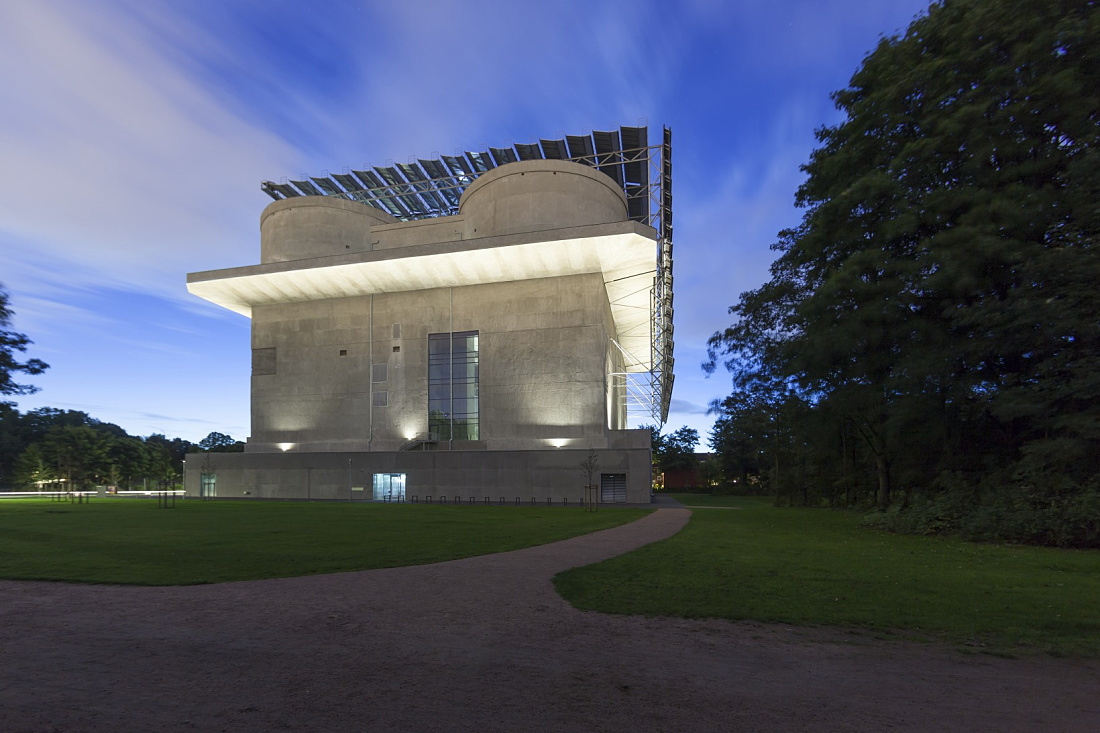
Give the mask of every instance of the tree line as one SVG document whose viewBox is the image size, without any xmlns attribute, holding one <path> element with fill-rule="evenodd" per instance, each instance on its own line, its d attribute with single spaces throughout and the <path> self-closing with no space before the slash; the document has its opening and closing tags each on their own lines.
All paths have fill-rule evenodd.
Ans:
<svg viewBox="0 0 1100 733">
<path fill-rule="evenodd" d="M 243 451 L 244 444 L 222 433 L 213 432 L 197 444 L 159 434 L 142 437 L 132 436 L 117 425 L 100 421 L 83 412 L 45 407 L 22 413 L 10 402 L 0 400 L 0 489 L 40 489 L 59 486 L 81 490 L 96 485 L 109 485 L 124 489 L 134 489 L 166 481 L 174 482 L 182 473 L 184 456 L 196 450 L 220 452 Z M 49 368 L 41 359 L 20 360 L 32 342 L 23 334 L 10 330 L 12 312 L 6 290 L 0 285 L 0 396 L 33 394 L 38 388 L 14 381 L 17 374 L 39 375 Z"/>
<path fill-rule="evenodd" d="M 795 203 L 805 210 L 800 225 L 779 234 L 769 280 L 729 308 L 735 323 L 710 339 L 708 369 L 725 366 L 733 376 L 734 393 L 711 406 L 718 418 L 710 438 L 727 474 L 762 481 L 782 504 L 877 505 L 884 526 L 909 532 L 956 532 L 982 539 L 1100 547 L 1100 149 L 1100 22 L 1095 1 L 943 0 L 915 20 L 904 35 L 881 39 L 843 90 L 832 95 L 844 121 L 821 128 Z"/>
<path fill-rule="evenodd" d="M 22 413 L 9 403 L 0 402 L 0 488 L 12 490 L 34 490 L 62 486 L 79 490 L 101 485 L 134 490 L 157 485 L 164 481 L 176 483 L 182 474 L 183 461 L 187 453 L 201 451 L 226 452 L 243 451 L 243 443 L 221 433 L 213 432 L 197 444 L 181 438 L 155 434 L 144 437 L 132 436 L 118 425 L 100 421 L 83 412 L 45 407 Z"/>
</svg>

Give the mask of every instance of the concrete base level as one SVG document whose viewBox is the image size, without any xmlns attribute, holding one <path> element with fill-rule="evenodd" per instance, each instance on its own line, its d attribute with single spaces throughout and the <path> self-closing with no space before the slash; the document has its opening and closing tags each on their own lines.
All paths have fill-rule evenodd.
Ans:
<svg viewBox="0 0 1100 733">
<path fill-rule="evenodd" d="M 583 500 L 587 475 L 580 465 L 594 452 L 598 462 L 592 481 L 598 485 L 606 473 L 610 482 L 620 482 L 625 475 L 625 495 L 620 494 L 626 503 L 649 503 L 651 491 L 651 456 L 648 444 L 643 448 L 579 450 L 481 451 L 448 451 L 233 453 L 188 454 L 185 469 L 185 489 L 190 498 L 204 495 L 202 475 L 215 476 L 212 488 L 208 477 L 205 492 L 223 498 L 372 501 L 375 474 L 404 474 L 406 500 L 455 500 L 483 502 L 486 497 L 496 504 L 503 497 L 507 503 L 529 503 L 533 498 L 539 503 Z"/>
</svg>

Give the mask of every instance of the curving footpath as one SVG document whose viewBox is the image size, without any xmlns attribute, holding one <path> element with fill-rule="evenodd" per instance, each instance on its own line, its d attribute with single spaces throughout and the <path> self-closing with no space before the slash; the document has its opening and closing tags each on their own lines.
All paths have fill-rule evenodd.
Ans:
<svg viewBox="0 0 1100 733">
<path fill-rule="evenodd" d="M 554 593 L 550 578 L 566 568 L 597 562 L 669 536 L 682 529 L 691 514 L 686 509 L 661 509 L 632 524 L 539 547 L 431 565 L 297 578 L 182 587 L 148 588 L 0 581 L 0 731 L 362 731 L 371 730 L 472 731 L 582 730 L 606 731 L 867 730 L 1093 730 L 1100 717 L 1100 670 L 1095 662 L 968 657 L 941 646 L 862 641 L 844 632 L 718 621 L 619 617 L 575 610 Z"/>
</svg>

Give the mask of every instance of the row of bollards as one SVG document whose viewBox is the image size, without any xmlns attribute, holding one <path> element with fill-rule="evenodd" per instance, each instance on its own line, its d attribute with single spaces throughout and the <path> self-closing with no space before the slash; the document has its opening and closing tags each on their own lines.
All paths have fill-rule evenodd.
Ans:
<svg viewBox="0 0 1100 733">
<path fill-rule="evenodd" d="M 50 500 L 56 502 L 65 502 L 73 504 L 78 504 L 91 503 L 91 493 L 82 491 L 61 491 L 57 492 L 49 492 Z"/>
</svg>

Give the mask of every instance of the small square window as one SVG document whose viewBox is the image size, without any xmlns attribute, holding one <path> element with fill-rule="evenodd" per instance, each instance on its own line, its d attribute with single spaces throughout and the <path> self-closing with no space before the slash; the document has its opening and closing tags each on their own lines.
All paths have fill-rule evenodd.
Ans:
<svg viewBox="0 0 1100 733">
<path fill-rule="evenodd" d="M 348 352 L 346 349 L 342 349 L 339 351 L 339 355 L 342 356 L 346 356 Z"/>
<path fill-rule="evenodd" d="M 276 348 L 272 347 L 268 348 L 263 348 L 253 349 L 252 354 L 252 373 L 254 376 L 265 375 L 272 375 L 276 374 Z"/>
<path fill-rule="evenodd" d="M 388 406 L 388 391 L 377 391 L 373 393 L 372 405 L 378 407 L 384 407 Z"/>
<path fill-rule="evenodd" d="M 392 349 L 393 353 L 399 353 L 401 349 L 401 347 L 399 346 L 393 346 Z"/>
</svg>

